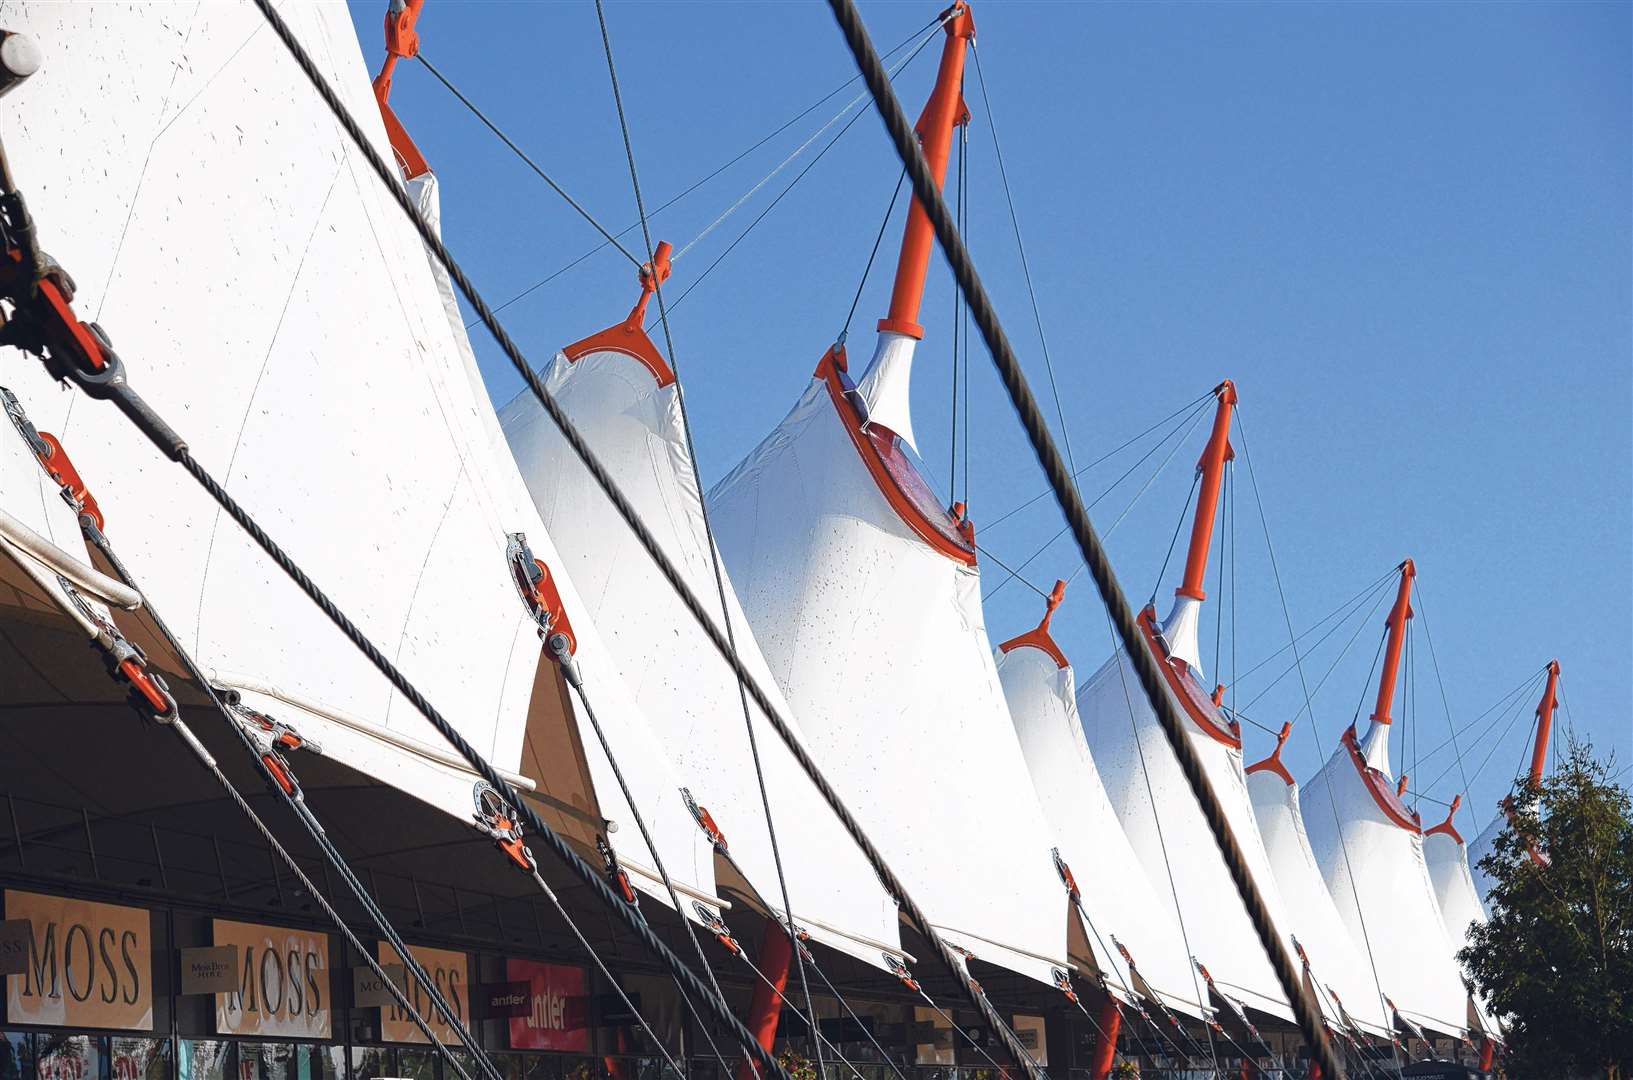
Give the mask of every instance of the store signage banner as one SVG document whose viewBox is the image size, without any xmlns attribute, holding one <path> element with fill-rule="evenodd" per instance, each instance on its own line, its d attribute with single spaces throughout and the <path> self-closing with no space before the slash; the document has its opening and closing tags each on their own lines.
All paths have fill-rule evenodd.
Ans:
<svg viewBox="0 0 1633 1080">
<path fill-rule="evenodd" d="M 352 1005 L 357 1008 L 380 1007 L 393 1004 L 396 999 L 390 987 L 394 985 L 401 992 L 405 986 L 406 972 L 402 964 L 384 964 L 380 966 L 385 973 L 385 979 L 377 974 L 373 968 L 366 966 L 352 968 L 353 990 Z"/>
<path fill-rule="evenodd" d="M 461 1025 L 469 1024 L 469 985 L 467 955 L 461 952 L 413 945 L 408 945 L 410 953 L 427 974 Z M 413 1008 L 445 1045 L 458 1045 L 462 1043 L 454 1028 L 435 1006 L 421 981 L 405 971 L 402 985 Z M 430 1042 L 411 1017 L 396 1000 L 381 1004 L 381 1038 L 382 1042 L 425 1043 Z M 400 954 L 388 943 L 380 942 L 376 958 L 384 965 L 388 963 L 402 967 Z"/>
<path fill-rule="evenodd" d="M 151 924 L 148 910 L 11 890 L 4 893 L 6 923 L 25 923 L 21 970 L 6 975 L 7 1021 L 13 1024 L 85 1027 L 148 1031 L 153 1029 Z"/>
<path fill-rule="evenodd" d="M 530 982 L 524 980 L 478 985 L 473 991 L 473 1015 L 478 1019 L 509 1019 L 529 1016 L 531 1012 Z"/>
<path fill-rule="evenodd" d="M 240 981 L 237 990 L 216 994 L 216 1032 L 226 1035 L 328 1039 L 332 1032 L 331 990 L 328 966 L 329 950 L 328 935 L 321 932 L 216 919 L 213 923 L 213 941 L 218 946 L 229 946 L 239 952 Z"/>
<path fill-rule="evenodd" d="M 180 949 L 180 994 L 187 995 L 232 992 L 240 986 L 239 951 L 231 946 L 213 946 Z"/>
<path fill-rule="evenodd" d="M 513 1049 L 531 1049 L 561 1051 L 588 1052 L 590 1048 L 587 1012 L 587 983 L 585 970 L 579 967 L 526 960 L 511 959 L 506 961 L 506 977 L 513 981 L 525 981 L 528 985 L 529 1007 L 526 1015 L 512 1018 L 509 1023 L 510 1044 Z"/>
</svg>

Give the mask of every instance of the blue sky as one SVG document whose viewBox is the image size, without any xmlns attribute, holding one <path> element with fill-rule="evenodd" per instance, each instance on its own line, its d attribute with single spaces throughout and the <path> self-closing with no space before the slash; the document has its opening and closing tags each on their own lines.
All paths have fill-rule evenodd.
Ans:
<svg viewBox="0 0 1633 1080">
<path fill-rule="evenodd" d="M 978 46 L 1076 459 L 1087 463 L 1231 377 L 1294 625 L 1307 628 L 1410 554 L 1423 591 L 1414 639 L 1413 700 L 1399 704 L 1395 762 L 1441 799 L 1470 786 L 1465 835 L 1482 826 L 1523 756 L 1532 707 L 1479 715 L 1558 655 L 1570 722 L 1626 765 L 1633 757 L 1633 256 L 1629 5 L 1074 5 L 996 1 L 976 4 Z M 784 415 L 843 322 L 900 168 L 875 117 L 865 115 L 675 310 L 672 326 L 706 484 L 718 479 Z M 662 204 L 855 74 L 825 4 L 609 3 L 608 17 L 647 205 Z M 429 3 L 420 24 L 425 54 L 602 222 L 619 229 L 636 218 L 592 4 Z M 392 102 L 442 180 L 445 238 L 492 302 L 506 300 L 598 245 L 599 237 L 418 66 L 401 67 Z M 975 334 L 969 381 L 969 491 L 980 542 L 1006 564 L 1031 556 L 1062 524 L 1049 499 L 985 530 L 1044 483 Z M 1303 704 L 1295 674 L 1260 695 L 1280 665 L 1245 671 L 1288 641 L 1260 518 L 1242 461 L 1237 462 L 1236 651 L 1243 711 L 1273 729 Z M 969 74 L 969 242 L 1037 392 L 1049 385 L 974 69 Z M 607 249 L 507 308 L 501 317 L 538 364 L 566 343 L 622 318 L 637 293 L 629 264 Z M 1308 777 L 1372 690 L 1365 685 L 1388 600 L 1366 620 L 1368 600 L 1308 661 L 1309 683 L 1338 661 L 1285 755 L 1296 776 Z M 932 264 L 914 390 L 915 426 L 933 485 L 949 484 L 952 290 L 940 256 Z M 1150 595 L 1207 429 L 1205 419 L 1109 538 L 1130 597 Z M 656 238 L 688 242 L 861 89 L 855 83 L 654 220 Z M 666 295 L 677 299 L 827 141 L 823 138 L 678 262 Z M 1083 677 L 1110 654 L 1103 608 L 1079 575 L 1054 627 Z M 887 298 L 901 206 L 853 324 L 853 352 L 865 355 Z M 862 6 L 880 49 L 910 38 L 937 13 L 934 2 Z M 1031 627 L 1042 609 L 1037 595 L 1012 581 L 986 604 L 994 642 Z M 1094 509 L 1105 531 L 1175 442 L 1166 443 Z M 915 116 L 933 77 L 938 39 L 897 78 L 907 109 Z M 1096 497 L 1167 429 L 1084 475 L 1084 494 Z M 383 0 L 351 5 L 371 66 L 381 55 Z M 1043 589 L 1078 565 L 1061 539 L 1024 573 Z M 480 331 L 472 335 L 497 402 L 520 386 Z M 1461 740 L 1431 759 L 1450 732 L 1428 648 L 1431 643 Z M 1249 757 L 1269 751 L 1270 737 L 1249 727 Z M 1177 562 L 1157 591 L 1163 609 L 1177 580 Z M 1004 575 L 986 560 L 988 590 Z"/>
</svg>

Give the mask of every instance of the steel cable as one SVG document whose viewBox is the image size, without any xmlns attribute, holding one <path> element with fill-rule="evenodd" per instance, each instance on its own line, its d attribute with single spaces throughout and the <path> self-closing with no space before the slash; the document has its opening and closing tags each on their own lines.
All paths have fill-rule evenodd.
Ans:
<svg viewBox="0 0 1633 1080">
<path fill-rule="evenodd" d="M 959 285 L 1021 423 L 1068 521 L 1125 649 L 1214 836 L 1266 954 L 1292 1006 L 1304 1037 L 1328 1078 L 1343 1080 L 1345 1073 L 1328 1040 L 1318 1007 L 1304 988 L 1285 945 L 1281 942 L 1264 900 L 1247 867 L 1245 857 L 1187 735 L 1154 660 L 1144 648 L 1135 617 L 1072 482 L 1071 473 L 1054 442 L 990 300 L 982 284 L 870 40 L 853 0 L 829 0 L 829 5 L 872 94 L 899 156 L 908 168 L 915 193 L 933 225 L 943 252 L 959 278 Z M 1017 1060 L 1024 1062 L 1024 1049 L 1017 1045 L 1010 1048 Z"/>
</svg>

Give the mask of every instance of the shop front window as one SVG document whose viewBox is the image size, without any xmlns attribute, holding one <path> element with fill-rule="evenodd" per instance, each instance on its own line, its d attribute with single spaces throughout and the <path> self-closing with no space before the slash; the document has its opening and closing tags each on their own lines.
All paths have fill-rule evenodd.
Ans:
<svg viewBox="0 0 1633 1080">
<path fill-rule="evenodd" d="M 397 1076 L 392 1059 L 393 1053 L 389 1047 L 354 1046 L 351 1050 L 351 1073 L 350 1080 L 377 1080 L 377 1078 Z"/>
<path fill-rule="evenodd" d="M 0 1032 L 0 1079 L 1 1080 L 34 1080 L 34 1060 L 33 1035 L 21 1032 Z"/>
<path fill-rule="evenodd" d="M 398 1063 L 396 1076 L 408 1080 L 438 1080 L 437 1069 L 440 1052 L 429 1050 L 419 1050 L 399 1049 L 397 1053 Z M 450 1080 L 457 1080 L 457 1074 L 450 1070 Z"/>
<path fill-rule="evenodd" d="M 39 1035 L 36 1040 L 37 1074 L 40 1080 L 102 1080 L 102 1037 L 86 1035 Z"/>
<path fill-rule="evenodd" d="M 167 1080 L 170 1075 L 170 1042 L 165 1039 L 115 1036 L 110 1039 L 110 1080 Z"/>
<path fill-rule="evenodd" d="M 184 1039 L 178 1043 L 178 1080 L 229 1080 L 230 1055 L 232 1044 L 228 1041 Z"/>
</svg>

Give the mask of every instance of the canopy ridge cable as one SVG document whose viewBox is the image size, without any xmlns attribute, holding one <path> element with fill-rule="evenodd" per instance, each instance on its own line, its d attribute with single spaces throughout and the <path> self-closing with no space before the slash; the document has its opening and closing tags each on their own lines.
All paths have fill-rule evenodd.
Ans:
<svg viewBox="0 0 1633 1080">
<path fill-rule="evenodd" d="M 1124 667 L 1124 658 L 1128 653 L 1128 646 L 1118 647 L 1115 626 L 1111 624 L 1108 613 L 1108 627 L 1111 631 L 1113 643 L 1113 662 L 1116 667 L 1140 764 L 1141 774 L 1157 835 L 1181 938 L 1187 957 L 1196 956 L 1190 942 L 1183 907 L 1181 903 L 1166 842 L 1165 834 L 1150 778 L 1142 739 L 1140 735 Z M 1190 975 L 1199 1007 L 1206 1014 L 1207 996 L 1203 993 L 1194 963 L 1190 967 Z M 1209 1052 L 1216 1078 L 1221 1076 L 1217 1055 L 1210 1030 L 1208 1034 Z"/>
<path fill-rule="evenodd" d="M 607 244 L 612 246 L 636 267 L 641 264 L 618 240 L 616 236 L 605 227 L 547 173 L 478 107 L 455 86 L 425 55 L 423 51 L 417 50 L 414 56 L 440 83 L 508 148 L 574 210 L 578 215 L 599 233 Z"/>
<path fill-rule="evenodd" d="M 673 206 L 751 154 L 841 92 L 860 76 L 853 76 L 751 145 L 651 211 L 651 218 Z M 609 246 L 609 242 L 603 242 L 493 308 L 495 315 L 572 269 Z M 921 29 L 903 40 L 885 54 L 887 58 L 905 47 L 920 35 L 936 28 L 940 20 L 932 20 Z M 639 227 L 639 221 L 628 224 L 615 235 L 620 238 Z M 479 324 L 481 319 L 473 319 L 464 325 L 467 330 Z"/>
<path fill-rule="evenodd" d="M 1309 727 L 1319 755 L 1327 753 L 1313 707 L 1313 695 L 1303 668 L 1303 658 L 1297 647 L 1298 636 L 1295 631 L 1261 493 L 1254 468 L 1242 410 L 1238 404 L 1235 410 L 1236 429 L 1261 525 L 1273 577 L 1304 699 L 1304 710 L 1311 718 Z M 1394 1027 L 1389 999 L 1382 986 L 1365 914 L 1358 892 L 1358 888 L 1332 785 L 1328 782 L 1324 787 L 1337 834 L 1354 905 L 1361 924 L 1363 941 L 1378 1003 L 1393 1033 Z M 1372 618 L 1371 613 L 1359 626 L 1364 627 Z M 1394 574 L 1386 574 L 1382 580 L 1387 583 Z M 1330 1043 L 1324 1043 L 1324 1049 L 1331 1055 Z M 1351 645 L 1360 632 L 1360 628 L 1351 639 Z M 1338 665 L 1336 659 L 1327 675 Z M 1400 1064 L 1398 1054 L 1395 1060 L 1398 1069 Z"/>
<path fill-rule="evenodd" d="M 231 709 L 179 639 L 144 594 L 145 619 L 179 657 L 190 678 L 202 688 L 221 717 L 258 766 L 264 778 L 296 816 L 308 834 L 340 876 L 377 929 L 398 954 L 410 976 L 420 983 L 435 1011 L 473 1053 L 473 1057 L 489 1080 L 501 1080 L 498 1072 L 430 976 L 416 958 L 332 840 L 291 777 L 291 789 L 284 786 L 271 771 L 260 750 L 246 734 Z M 92 515 L 82 513 L 79 517 L 80 528 L 87 541 L 101 554 L 117 577 L 131 589 L 140 591 L 132 575 Z M 432 1036 L 432 1040 L 446 1057 L 449 1050 Z M 191 744 L 192 736 L 189 730 L 183 738 Z M 455 1069 L 465 1078 L 466 1072 L 456 1064 Z"/>
<path fill-rule="evenodd" d="M 1144 453 L 1097 496 L 1087 504 L 1086 510 L 1091 510 L 1108 496 L 1139 467 L 1183 429 L 1179 439 L 1157 467 L 1144 481 L 1103 536 L 1109 538 L 1150 486 L 1164 471 L 1186 439 L 1205 414 L 1205 406 L 1199 403 L 1189 417 L 1190 423 L 1188 428 L 1184 419 Z M 1017 568 L 1017 573 L 1043 554 L 1051 546 L 1072 529 L 1069 524 L 1060 528 Z M 1007 577 L 982 596 L 983 603 L 990 600 L 1009 581 Z M 1068 588 L 1082 570 L 1084 563 L 1067 580 Z"/>
<path fill-rule="evenodd" d="M 1071 474 L 1074 479 L 1078 475 L 1061 397 L 1058 387 L 1040 308 L 1019 224 L 1018 217 L 996 126 L 995 116 L 985 80 L 977 41 L 971 38 L 970 49 L 974 59 L 984 109 L 986 113 L 996 161 L 1026 286 L 1028 293 L 1048 378 L 1049 385 L 1062 435 L 1062 442 Z M 965 235 L 965 228 L 961 223 L 960 233 Z"/>
<path fill-rule="evenodd" d="M 865 110 L 856 112 L 840 129 L 772 200 L 688 286 L 675 301 L 671 308 L 677 308 L 748 236 L 814 168 L 841 139 L 859 119 L 867 114 Z M 898 74 L 915 59 L 934 38 L 929 35 L 910 54 L 898 63 L 891 73 L 891 78 Z"/>
<path fill-rule="evenodd" d="M 1210 392 L 1202 395 L 1171 413 L 1134 436 L 1080 468 L 1073 475 L 1073 483 L 1084 474 L 1130 447 L 1143 438 L 1193 409 L 1200 409 L 1207 401 L 1212 400 L 1214 395 Z M 1046 489 L 1015 507 L 986 522 L 985 527 L 989 531 L 998 524 L 1051 495 L 1052 491 Z M 1166 441 L 1172 434 L 1171 430 L 1161 441 Z"/>
<path fill-rule="evenodd" d="M 380 962 L 364 947 L 348 925 L 225 774 L 219 763 L 185 723 L 172 697 L 170 717 L 156 717 L 155 721 L 174 730 L 200 763 L 210 773 L 278 857 L 365 962 L 425 1036 L 448 1061 L 463 1080 L 470 1080 L 469 1075 L 393 980 L 386 975 Z M 260 754 L 187 651 L 144 596 L 146 620 L 178 655 L 190 676 L 209 697 L 239 741 L 258 763 Z M 330 862 L 335 865 L 381 933 L 390 940 L 396 932 L 349 873 L 349 868 L 319 827 L 314 830 L 315 819 L 300 813 L 294 797 L 279 784 L 268 782 L 292 808 Z M 115 575 L 127 586 L 136 590 L 135 582 L 90 515 L 82 513 L 78 520 L 85 538 L 106 558 Z M 405 952 L 406 946 L 398 951 L 411 975 L 419 979 L 433 1002 L 443 1013 L 444 1020 L 469 1041 L 469 1035 L 436 989 L 434 982 Z M 485 1065 L 491 1080 L 498 1076 L 484 1054 L 476 1053 L 477 1060 Z"/>
</svg>

